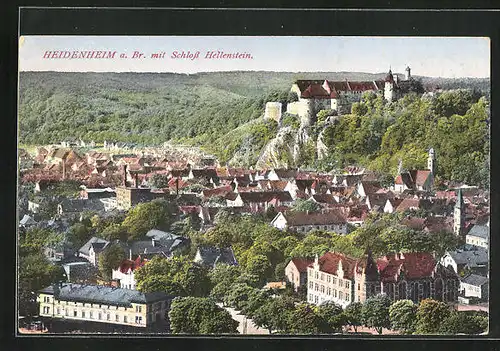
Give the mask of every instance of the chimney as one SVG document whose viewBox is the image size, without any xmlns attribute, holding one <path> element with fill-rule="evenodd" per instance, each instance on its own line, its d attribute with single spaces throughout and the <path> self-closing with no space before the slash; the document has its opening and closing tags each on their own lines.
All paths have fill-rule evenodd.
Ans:
<svg viewBox="0 0 500 351">
<path fill-rule="evenodd" d="M 123 186 L 126 187 L 127 185 L 127 165 L 123 165 Z"/>
<path fill-rule="evenodd" d="M 138 188 L 139 187 L 138 178 L 138 173 L 135 173 L 135 188 Z"/>
</svg>

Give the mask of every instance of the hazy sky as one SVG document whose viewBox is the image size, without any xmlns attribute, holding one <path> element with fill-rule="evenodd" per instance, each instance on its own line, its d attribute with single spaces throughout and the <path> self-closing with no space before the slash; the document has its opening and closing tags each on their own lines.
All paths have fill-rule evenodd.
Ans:
<svg viewBox="0 0 500 351">
<path fill-rule="evenodd" d="M 414 75 L 441 77 L 490 77 L 490 46 L 488 38 L 403 37 L 212 37 L 158 36 L 26 36 L 20 38 L 19 67 L 20 71 L 127 72 L 169 72 L 186 73 L 241 70 L 255 71 L 259 70 L 270 71 L 310 72 L 317 71 L 353 71 L 373 73 L 386 72 L 391 66 L 394 72 L 403 73 L 406 65 L 410 66 Z M 76 51 L 94 50 L 117 51 L 115 59 L 43 59 L 45 51 Z M 253 59 L 205 59 L 206 51 L 219 51 L 226 53 L 249 53 Z M 199 59 L 174 59 L 170 57 L 173 52 L 201 51 Z M 146 56 L 141 59 L 131 59 L 133 51 L 141 52 Z M 152 53 L 166 52 L 165 58 L 151 58 Z M 129 58 L 119 58 L 120 53 L 126 53 Z"/>
</svg>

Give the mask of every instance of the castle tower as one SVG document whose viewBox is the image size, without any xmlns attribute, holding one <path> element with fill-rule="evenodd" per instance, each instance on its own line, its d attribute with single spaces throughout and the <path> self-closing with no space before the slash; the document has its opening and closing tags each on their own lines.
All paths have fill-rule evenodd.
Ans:
<svg viewBox="0 0 500 351">
<path fill-rule="evenodd" d="M 465 208 L 461 189 L 458 190 L 458 191 L 456 203 L 454 209 L 454 234 L 458 236 L 462 235 L 465 224 Z"/>
<path fill-rule="evenodd" d="M 384 93 L 384 97 L 386 101 L 391 102 L 393 101 L 394 95 L 394 78 L 391 69 L 389 69 L 389 71 L 385 79 Z"/>
<path fill-rule="evenodd" d="M 407 81 L 411 79 L 411 70 L 409 66 L 407 66 L 405 70 L 405 80 Z"/>
<path fill-rule="evenodd" d="M 427 168 L 434 176 L 435 170 L 435 152 L 433 148 L 430 148 L 428 152 Z"/>
</svg>

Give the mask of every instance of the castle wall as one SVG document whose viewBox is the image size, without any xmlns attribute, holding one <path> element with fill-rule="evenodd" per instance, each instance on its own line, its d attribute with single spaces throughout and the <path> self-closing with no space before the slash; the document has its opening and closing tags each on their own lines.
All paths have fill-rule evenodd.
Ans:
<svg viewBox="0 0 500 351">
<path fill-rule="evenodd" d="M 265 112 L 264 119 L 272 119 L 278 122 L 280 122 L 281 119 L 282 105 L 280 102 L 267 102 L 265 108 Z"/>
</svg>

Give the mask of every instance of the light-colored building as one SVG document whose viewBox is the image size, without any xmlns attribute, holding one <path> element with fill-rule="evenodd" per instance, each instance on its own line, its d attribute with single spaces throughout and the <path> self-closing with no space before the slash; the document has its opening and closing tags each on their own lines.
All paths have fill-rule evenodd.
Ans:
<svg viewBox="0 0 500 351">
<path fill-rule="evenodd" d="M 313 260 L 301 258 L 293 258 L 288 264 L 285 268 L 285 275 L 287 279 L 292 285 L 296 292 L 300 287 L 307 287 L 307 270 L 309 265 L 313 263 Z"/>
<path fill-rule="evenodd" d="M 128 259 L 123 261 L 118 268 L 112 270 L 112 280 L 118 280 L 121 288 L 124 289 L 129 289 L 136 290 L 135 270 L 143 266 L 146 262 L 146 260 L 142 260 L 139 255 L 135 260 L 130 260 Z"/>
<path fill-rule="evenodd" d="M 67 320 L 95 322 L 146 328 L 158 322 L 163 322 L 170 305 L 171 297 L 164 292 L 142 293 L 138 291 L 98 285 L 84 285 L 68 283 L 62 283 L 45 288 L 39 291 L 37 299 L 39 306 L 39 316 L 59 320 Z"/>
<path fill-rule="evenodd" d="M 427 298 L 431 298 L 441 301 L 454 302 L 458 299 L 459 279 L 456 273 L 436 262 L 431 254 L 425 253 L 401 253 L 384 256 L 375 260 L 369 255 L 361 259 L 352 258 L 338 252 L 327 252 L 320 258 L 316 257 L 315 262 L 308 267 L 308 279 L 307 302 L 315 304 L 320 304 L 326 301 L 332 301 L 344 307 L 353 302 L 363 302 L 368 298 L 384 292 L 391 300 L 410 299 L 416 303 Z"/>
<path fill-rule="evenodd" d="M 463 297 L 468 298 L 476 298 L 480 300 L 488 300 L 489 292 L 489 281 L 488 277 L 474 274 L 470 274 L 461 279 L 460 286 L 460 292 Z"/>
<path fill-rule="evenodd" d="M 299 233 L 307 233 L 313 230 L 321 230 L 334 232 L 340 234 L 347 234 L 347 220 L 342 214 L 334 210 L 323 212 L 295 212 L 291 211 L 278 213 L 275 218 L 271 221 L 271 225 L 278 229 L 295 231 Z"/>
<path fill-rule="evenodd" d="M 466 243 L 472 245 L 484 248 L 488 250 L 489 248 L 489 235 L 490 233 L 489 222 L 485 225 L 479 225 L 477 224 L 472 227 L 466 236 Z"/>
</svg>

